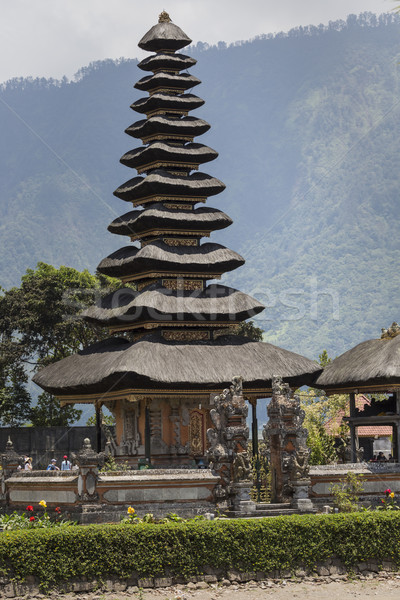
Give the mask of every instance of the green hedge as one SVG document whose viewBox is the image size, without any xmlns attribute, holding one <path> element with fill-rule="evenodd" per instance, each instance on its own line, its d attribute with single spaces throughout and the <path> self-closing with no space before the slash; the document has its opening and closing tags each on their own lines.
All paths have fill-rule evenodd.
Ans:
<svg viewBox="0 0 400 600">
<path fill-rule="evenodd" d="M 43 586 L 47 587 L 74 579 L 103 580 L 110 576 L 125 578 L 135 575 L 139 577 L 166 576 L 192 576 L 202 574 L 207 566 L 223 573 L 233 568 L 243 572 L 254 571 L 269 572 L 284 569 L 294 569 L 301 564 L 310 568 L 335 554 L 349 569 L 357 563 L 371 559 L 383 560 L 388 558 L 400 566 L 400 512 L 329 515 L 298 515 L 257 520 L 205 521 L 161 524 L 75 526 L 60 530 L 55 529 L 7 532 L 0 533 L 0 575 L 20 582 L 30 575 L 37 577 Z"/>
</svg>

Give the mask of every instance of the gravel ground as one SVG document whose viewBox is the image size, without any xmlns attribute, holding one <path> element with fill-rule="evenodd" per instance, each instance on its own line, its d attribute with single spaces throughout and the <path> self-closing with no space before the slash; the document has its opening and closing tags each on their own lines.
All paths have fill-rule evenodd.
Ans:
<svg viewBox="0 0 400 600">
<path fill-rule="evenodd" d="M 139 590 L 138 588 L 129 588 L 123 592 L 70 593 L 63 595 L 56 594 L 29 596 L 29 600 L 36 598 L 40 600 L 111 600 L 236 600 L 290 600 L 294 599 L 321 600 L 349 600 L 358 599 L 367 600 L 378 597 L 388 600 L 400 600 L 400 576 L 385 577 L 381 576 L 375 577 L 371 575 L 361 580 L 339 579 L 331 581 L 312 579 L 299 582 L 284 580 L 276 583 L 270 582 L 249 582 L 245 584 L 213 584 L 209 585 L 203 582 L 181 586 L 176 586 L 169 588 Z"/>
</svg>

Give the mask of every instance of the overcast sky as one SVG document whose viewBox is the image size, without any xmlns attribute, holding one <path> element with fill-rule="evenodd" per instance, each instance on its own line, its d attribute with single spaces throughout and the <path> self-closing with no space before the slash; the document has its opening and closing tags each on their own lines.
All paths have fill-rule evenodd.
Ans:
<svg viewBox="0 0 400 600">
<path fill-rule="evenodd" d="M 169 13 L 174 23 L 180 26 L 194 42 L 201 41 L 211 44 L 222 40 L 228 42 L 248 39 L 260 34 L 286 31 L 298 25 L 327 23 L 331 20 L 345 19 L 348 14 L 369 11 L 377 13 L 388 12 L 397 4 L 391 0 L 176 0 L 0 0 L 0 49 L 2 59 L 0 63 L 0 83 L 15 76 L 34 76 L 60 78 L 64 75 L 71 77 L 79 68 L 97 60 L 122 57 L 131 58 L 142 56 L 136 44 L 146 31 L 157 22 L 159 13 L 164 9 Z"/>
</svg>

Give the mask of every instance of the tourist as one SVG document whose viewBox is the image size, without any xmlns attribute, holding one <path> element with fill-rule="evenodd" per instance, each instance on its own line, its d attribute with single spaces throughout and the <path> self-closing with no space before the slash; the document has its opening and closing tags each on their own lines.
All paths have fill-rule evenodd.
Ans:
<svg viewBox="0 0 400 600">
<path fill-rule="evenodd" d="M 61 463 L 61 470 L 63 471 L 67 470 L 71 470 L 72 466 L 70 461 L 68 460 L 68 456 L 66 455 L 64 455 L 63 460 Z"/>
<path fill-rule="evenodd" d="M 32 458 L 30 457 L 26 457 L 24 463 L 24 470 L 31 471 L 32 471 Z"/>
<path fill-rule="evenodd" d="M 381 450 L 378 454 L 377 459 L 377 461 L 386 461 L 386 458 L 382 451 Z"/>
<path fill-rule="evenodd" d="M 50 471 L 56 470 L 60 470 L 58 466 L 56 464 L 56 459 L 53 458 L 49 464 L 46 470 L 52 470 Z"/>
</svg>

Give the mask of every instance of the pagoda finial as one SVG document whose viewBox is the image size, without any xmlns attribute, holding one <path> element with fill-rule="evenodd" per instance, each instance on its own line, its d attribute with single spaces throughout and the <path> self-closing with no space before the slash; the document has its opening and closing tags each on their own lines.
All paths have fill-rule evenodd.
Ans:
<svg viewBox="0 0 400 600">
<path fill-rule="evenodd" d="M 167 23 L 171 22 L 171 19 L 168 13 L 164 10 L 163 10 L 161 14 L 159 16 L 159 23 L 163 23 L 167 22 Z"/>
</svg>

